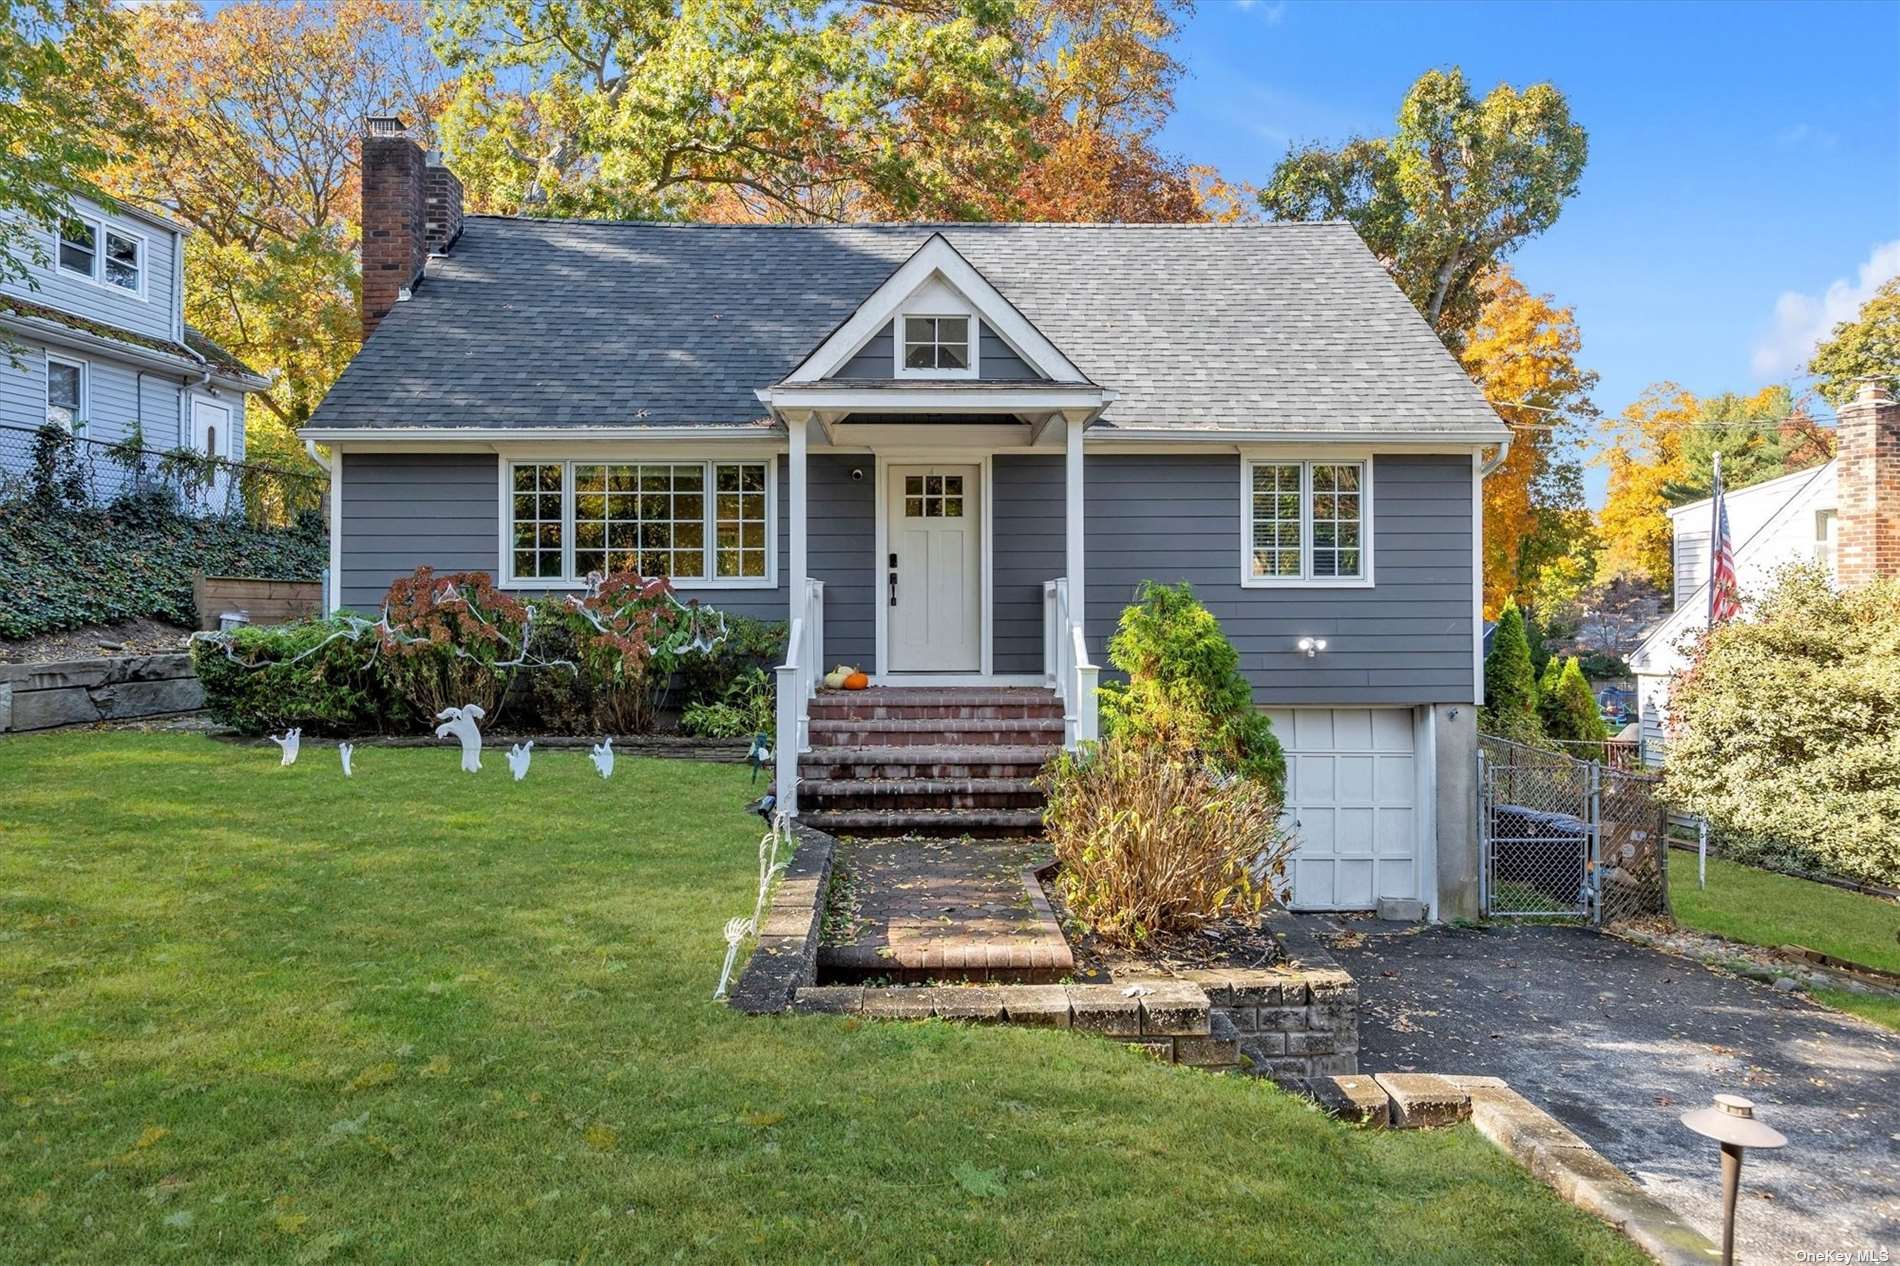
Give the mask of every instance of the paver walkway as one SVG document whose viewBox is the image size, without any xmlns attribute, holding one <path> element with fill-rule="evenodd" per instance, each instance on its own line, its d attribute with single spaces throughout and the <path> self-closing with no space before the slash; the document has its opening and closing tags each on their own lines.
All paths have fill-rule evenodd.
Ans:
<svg viewBox="0 0 1900 1266">
<path fill-rule="evenodd" d="M 1055 981 L 1071 972 L 1074 959 L 1040 888 L 1025 872 L 1053 858 L 1045 842 L 1022 840 L 985 841 L 922 839 L 866 841 L 842 840 L 837 847 L 825 937 L 819 952 L 820 980 L 963 978 L 981 980 Z"/>
<path fill-rule="evenodd" d="M 1421 1070 L 1499 1076 L 1569 1126 L 1712 1239 L 1720 1242 L 1719 1160 L 1716 1145 L 1681 1127 L 1678 1116 L 1723 1091 L 1754 1099 L 1759 1115 L 1791 1139 L 1780 1153 L 1751 1152 L 1745 1160 L 1738 1224 L 1738 1259 L 1753 1263 L 1831 1260 L 1801 1253 L 1884 1248 L 1900 1260 L 1900 1036 L 1793 995 L 1583 929 L 1551 926 L 1388 932 L 1356 921 L 1340 925 L 1367 934 L 1362 946 L 1337 945 L 1338 962 L 1359 982 L 1362 1009 L 1360 1065 L 1363 1071 Z"/>
</svg>

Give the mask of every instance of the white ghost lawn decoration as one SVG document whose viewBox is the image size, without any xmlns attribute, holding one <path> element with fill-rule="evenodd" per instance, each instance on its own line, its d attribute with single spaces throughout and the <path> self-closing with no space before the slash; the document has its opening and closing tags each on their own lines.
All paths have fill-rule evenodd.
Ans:
<svg viewBox="0 0 1900 1266">
<path fill-rule="evenodd" d="M 515 744 L 510 747 L 507 757 L 508 764 L 515 781 L 522 781 L 528 772 L 533 744 L 531 740 L 523 744 Z"/>
<path fill-rule="evenodd" d="M 282 748 L 281 766 L 289 766 L 294 764 L 299 754 L 301 733 L 300 728 L 291 728 L 282 736 L 271 736 L 271 740 Z"/>
<path fill-rule="evenodd" d="M 349 778 L 353 773 L 351 764 L 354 747 L 352 743 L 342 741 L 338 748 L 343 775 Z"/>
<path fill-rule="evenodd" d="M 461 743 L 461 769 L 465 772 L 480 772 L 481 737 L 477 724 L 485 715 L 485 710 L 475 703 L 463 706 L 447 708 L 437 714 L 437 719 L 444 722 L 434 731 L 438 738 L 455 736 Z"/>
<path fill-rule="evenodd" d="M 611 745 L 613 741 L 610 736 L 601 743 L 590 748 L 590 757 L 599 774 L 603 779 L 610 778 L 614 770 L 615 756 Z"/>
</svg>

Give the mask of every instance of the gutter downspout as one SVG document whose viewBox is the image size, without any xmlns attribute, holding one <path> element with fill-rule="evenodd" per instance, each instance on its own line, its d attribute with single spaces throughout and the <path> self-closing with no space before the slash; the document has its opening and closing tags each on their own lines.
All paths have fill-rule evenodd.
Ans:
<svg viewBox="0 0 1900 1266">
<path fill-rule="evenodd" d="M 1490 460 L 1483 463 L 1480 468 L 1480 478 L 1487 477 L 1501 467 L 1507 457 L 1512 445 L 1512 440 L 1508 435 L 1499 445 L 1496 453 Z"/>
</svg>

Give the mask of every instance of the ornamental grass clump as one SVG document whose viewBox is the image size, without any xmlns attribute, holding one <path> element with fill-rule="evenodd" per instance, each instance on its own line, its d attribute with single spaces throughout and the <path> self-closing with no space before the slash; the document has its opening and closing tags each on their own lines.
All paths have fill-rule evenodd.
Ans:
<svg viewBox="0 0 1900 1266">
<path fill-rule="evenodd" d="M 1153 743 L 1113 738 L 1083 755 L 1062 754 L 1042 779 L 1047 798 L 1045 829 L 1061 865 L 1057 885 L 1072 914 L 1107 942 L 1130 945 L 1225 918 L 1255 916 L 1270 897 L 1279 897 L 1293 843 L 1279 827 L 1281 796 L 1271 784 L 1258 779 L 1221 774 Z"/>
</svg>

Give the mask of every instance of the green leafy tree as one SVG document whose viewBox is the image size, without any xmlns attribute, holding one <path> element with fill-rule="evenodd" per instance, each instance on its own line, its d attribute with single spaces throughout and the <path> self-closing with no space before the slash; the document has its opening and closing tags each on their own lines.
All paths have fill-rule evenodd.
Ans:
<svg viewBox="0 0 1900 1266">
<path fill-rule="evenodd" d="M 1514 601 L 1507 601 L 1492 636 L 1492 647 L 1484 662 L 1485 699 L 1480 721 L 1486 732 L 1516 741 L 1534 741 L 1540 734 L 1536 711 L 1537 687 L 1523 614 Z"/>
<path fill-rule="evenodd" d="M 1018 7 L 1003 0 L 927 0 L 906 4 L 859 0 L 633 0 L 618 4 L 565 0 L 529 5 L 509 0 L 438 0 L 430 14 L 437 52 L 462 81 L 441 126 L 444 143 L 474 205 L 490 210 L 545 215 L 840 219 L 921 217 L 968 218 L 980 210 L 979 192 L 1008 187 L 1029 153 L 1035 98 L 1012 71 L 1021 51 L 1010 28 Z"/>
<path fill-rule="evenodd" d="M 71 215 L 73 197 L 105 198 L 92 179 L 120 144 L 137 142 L 143 116 L 139 99 L 125 88 L 134 66 L 125 38 L 125 15 L 105 0 L 6 0 L 9 21 L 0 25 L 0 282 L 30 280 L 28 268 L 46 262 L 42 236 Z"/>
<path fill-rule="evenodd" d="M 1536 713 L 1540 724 L 1547 735 L 1556 737 L 1553 725 L 1557 723 L 1558 690 L 1563 664 L 1561 657 L 1546 655 L 1542 668 L 1538 671 Z"/>
<path fill-rule="evenodd" d="M 1551 688 L 1551 701 L 1547 712 L 1546 731 L 1550 738 L 1568 742 L 1601 743 L 1608 737 L 1595 697 L 1577 658 L 1566 658 Z"/>
<path fill-rule="evenodd" d="M 1566 200 L 1575 194 L 1588 154 L 1587 132 L 1571 119 L 1568 101 L 1548 82 L 1518 91 L 1502 83 L 1481 99 L 1474 97 L 1461 70 L 1429 71 L 1410 88 L 1400 108 L 1394 135 L 1387 139 L 1354 138 L 1333 149 L 1316 143 L 1296 148 L 1278 163 L 1259 197 L 1264 209 L 1278 220 L 1348 219 L 1447 345 L 1457 349 L 1482 310 L 1484 279 L 1519 246 L 1554 225 Z"/>
<path fill-rule="evenodd" d="M 1837 407 L 1852 399 L 1862 381 L 1869 378 L 1884 382 L 1889 392 L 1900 396 L 1900 275 L 1883 283 L 1862 308 L 1854 320 L 1837 324 L 1830 337 L 1819 345 L 1809 365 L 1809 372 L 1819 379 L 1819 393 Z"/>
<path fill-rule="evenodd" d="M 1812 564 L 1784 570 L 1745 618 L 1726 622 L 1698 639 L 1688 669 L 1671 688 L 1671 739 L 1664 773 L 1666 794 L 1678 807 L 1709 819 L 1728 847 L 1887 885 L 1900 884 L 1900 579 L 1886 578 L 1846 593 L 1836 592 L 1823 568 Z"/>
<path fill-rule="evenodd" d="M 1665 499 L 1679 505 L 1712 495 L 1714 454 L 1721 453 L 1724 487 L 1732 491 L 1823 462 L 1832 454 L 1832 436 L 1818 427 L 1785 386 L 1771 386 L 1749 396 L 1725 393 L 1700 399 L 1698 425 L 1682 433 L 1679 450 L 1680 473 L 1663 487 Z"/>
<path fill-rule="evenodd" d="M 1267 717 L 1254 706 L 1252 686 L 1240 672 L 1239 655 L 1211 612 L 1196 599 L 1190 584 L 1167 585 L 1144 580 L 1134 603 L 1125 609 L 1108 649 L 1112 665 L 1128 675 L 1125 683 L 1104 683 L 1099 692 L 1103 736 L 1157 745 L 1173 751 L 1204 756 L 1225 769 L 1265 782 L 1282 795 L 1285 776 L 1285 756 Z"/>
</svg>

